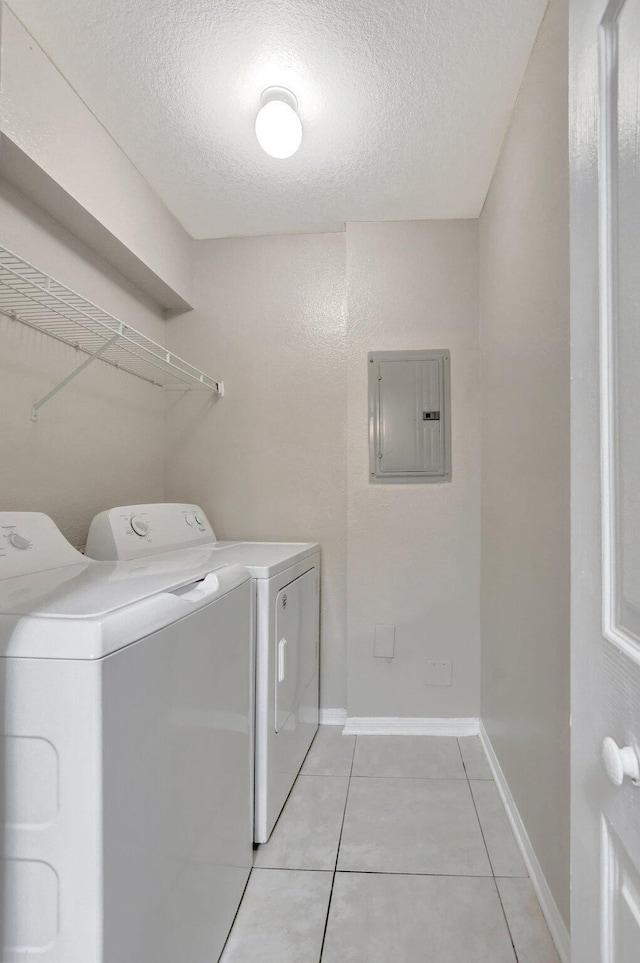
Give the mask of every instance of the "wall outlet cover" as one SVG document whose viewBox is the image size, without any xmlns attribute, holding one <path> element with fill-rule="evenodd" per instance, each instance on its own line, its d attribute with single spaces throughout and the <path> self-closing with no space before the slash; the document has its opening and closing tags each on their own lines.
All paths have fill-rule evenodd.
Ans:
<svg viewBox="0 0 640 963">
<path fill-rule="evenodd" d="M 427 664 L 426 681 L 427 685 L 436 686 L 452 686 L 452 661 L 442 661 L 428 660 Z"/>
<path fill-rule="evenodd" d="M 395 650 L 395 625 L 381 624 L 377 624 L 374 628 L 374 657 L 390 659 L 394 658 Z"/>
</svg>

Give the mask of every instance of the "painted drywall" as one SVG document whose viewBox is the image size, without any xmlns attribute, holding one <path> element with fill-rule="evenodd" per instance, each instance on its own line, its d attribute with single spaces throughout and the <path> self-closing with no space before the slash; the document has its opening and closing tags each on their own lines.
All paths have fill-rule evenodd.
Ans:
<svg viewBox="0 0 640 963">
<path fill-rule="evenodd" d="M 567 83 L 567 0 L 552 0 L 535 46 L 480 222 L 480 269 L 482 412 L 482 718 L 554 897 L 567 923 L 569 918 L 569 250 Z"/>
<path fill-rule="evenodd" d="M 345 234 L 206 241 L 195 245 L 193 297 L 196 311 L 167 325 L 169 344 L 177 352 L 196 358 L 203 369 L 225 382 L 225 397 L 217 402 L 201 395 L 170 395 L 167 400 L 166 493 L 169 499 L 195 501 L 205 509 L 219 538 L 235 538 L 320 541 L 323 554 L 321 648 L 321 694 L 323 707 L 345 706 L 346 402 L 345 314 Z"/>
<path fill-rule="evenodd" d="M 163 400 L 161 390 L 98 360 L 40 410 L 37 424 L 31 421 L 31 406 L 85 359 L 84 355 L 0 314 L 0 442 L 3 453 L 0 481 L 0 502 L 4 510 L 42 511 L 50 515 L 73 544 L 83 544 L 90 520 L 96 512 L 116 504 L 163 500 Z M 130 284 L 13 188 L 0 182 L 0 243 L 90 299 L 157 339 L 165 328 L 158 308 L 143 299 Z"/>
<path fill-rule="evenodd" d="M 477 220 L 348 224 L 347 228 L 348 328 L 348 463 L 347 569 L 348 713 L 352 716 L 464 717 L 479 715 L 479 502 L 480 496 L 478 306 L 478 243 Z M 370 481 L 368 457 L 367 351 L 375 350 L 434 349 L 451 349 L 452 445 L 452 482 L 439 484 L 381 484 Z M 373 656 L 374 624 L 396 624 L 395 658 L 390 661 Z M 453 661 L 452 686 L 427 686 L 427 660 Z"/>
<path fill-rule="evenodd" d="M 0 3 L 0 131 L 12 142 L 99 224 L 162 280 L 164 284 L 189 300 L 191 249 L 190 238 L 153 190 L 90 110 L 5 4 Z"/>
<path fill-rule="evenodd" d="M 347 707 L 350 715 L 475 716 L 479 707 L 479 428 L 477 221 L 349 224 L 345 235 L 308 235 L 201 242 L 195 246 L 193 295 L 196 311 L 167 325 L 170 346 L 188 356 L 197 356 L 202 367 L 225 382 L 225 399 L 172 395 L 167 400 L 166 497 L 201 502 L 221 537 L 319 540 L 323 548 L 321 700 L 324 708 Z M 447 347 L 452 350 L 453 444 L 453 481 L 449 484 L 372 486 L 368 481 L 367 350 Z M 373 625 L 377 622 L 397 624 L 396 656 L 392 662 L 373 658 Z M 426 660 L 445 659 L 454 661 L 452 687 L 427 686 Z"/>
</svg>

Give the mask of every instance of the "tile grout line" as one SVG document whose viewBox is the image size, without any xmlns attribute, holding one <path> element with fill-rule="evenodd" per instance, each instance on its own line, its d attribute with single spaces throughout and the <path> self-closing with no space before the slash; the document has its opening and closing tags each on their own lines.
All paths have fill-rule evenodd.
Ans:
<svg viewBox="0 0 640 963">
<path fill-rule="evenodd" d="M 475 879 L 494 879 L 493 874 L 449 873 L 424 873 L 409 871 L 390 870 L 346 869 L 339 870 L 325 869 L 296 868 L 277 866 L 262 866 L 252 868 L 258 872 L 264 871 L 273 872 L 294 872 L 332 874 L 338 871 L 342 874 L 363 875 L 385 875 L 419 877 L 439 878 L 446 879 L 456 878 Z M 500 879 L 512 879 L 516 880 L 527 879 L 523 877 L 501 876 Z"/>
<path fill-rule="evenodd" d="M 497 882 L 495 875 L 494 877 L 494 883 L 507 928 L 510 940 L 512 945 L 516 963 L 519 963 L 519 957 L 512 934 L 504 905 Z"/>
<path fill-rule="evenodd" d="M 382 774 L 368 775 L 354 774 L 353 779 L 398 779 L 410 781 L 454 781 L 461 782 L 468 781 L 467 775 L 459 776 L 450 776 L 446 775 L 430 776 L 416 776 L 394 775 Z M 494 781 L 486 779 L 481 781 Z"/>
<path fill-rule="evenodd" d="M 234 915 L 232 923 L 224 943 L 219 957 L 219 961 L 222 961 L 223 957 L 231 936 L 235 924 L 237 919 L 248 888 L 249 884 L 254 872 L 255 866 L 252 865 L 239 902 L 238 906 Z"/>
<path fill-rule="evenodd" d="M 357 735 L 354 739 L 354 744 L 346 795 L 337 849 L 328 902 L 322 939 L 320 950 L 320 954 L 318 963 L 322 963 L 322 959 L 327 932 L 331 905 L 332 901 L 341 843 L 345 820 L 354 763 L 357 744 Z"/>
<path fill-rule="evenodd" d="M 457 738 L 458 746 L 474 807 L 488 859 L 492 872 L 492 877 L 502 912 L 509 939 L 511 943 L 516 963 L 519 963 L 518 955 L 500 893 L 497 882 L 495 872 L 487 844 L 474 795 L 460 743 L 460 739 Z"/>
<path fill-rule="evenodd" d="M 495 878 L 495 873 L 486 840 L 472 788 L 471 783 L 458 738 L 457 741 L 465 776 L 468 786 L 482 838 L 491 871 L 492 877 Z"/>
<path fill-rule="evenodd" d="M 291 872 L 291 869 L 286 867 L 260 867 L 255 864 L 255 857 L 257 852 L 262 844 L 254 845 L 254 850 L 252 864 L 247 880 L 245 884 L 239 904 L 234 915 L 233 921 L 224 943 L 219 960 L 222 961 L 223 956 L 242 906 L 251 879 L 255 871 L 280 871 Z M 309 775 L 303 773 L 302 770 L 307 758 L 311 752 L 315 739 L 315 735 L 308 749 L 302 764 L 285 802 L 285 806 L 292 792 L 301 775 Z M 333 870 L 320 870 L 302 869 L 292 870 L 295 872 L 333 872 L 332 883 L 329 900 L 330 903 L 333 886 L 333 878 L 335 878 L 335 865 Z M 353 766 L 353 755 L 348 779 L 347 792 L 347 798 L 350 781 L 350 777 Z M 345 809 L 343 813 L 343 824 L 346 810 L 346 798 L 345 800 Z M 328 918 L 328 909 L 325 921 L 325 932 Z M 276 822 L 277 823 L 284 809 L 284 806 Z M 354 740 L 354 756 L 355 754 L 355 738 Z M 324 932 L 323 934 L 323 946 L 324 944 Z M 320 774 L 310 774 L 313 775 L 322 775 Z"/>
</svg>

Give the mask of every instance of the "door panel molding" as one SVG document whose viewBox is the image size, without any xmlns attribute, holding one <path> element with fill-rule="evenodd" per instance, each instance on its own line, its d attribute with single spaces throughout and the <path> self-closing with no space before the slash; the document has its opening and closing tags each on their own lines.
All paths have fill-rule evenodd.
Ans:
<svg viewBox="0 0 640 963">
<path fill-rule="evenodd" d="M 619 20 L 628 0 L 612 0 L 607 6 L 600 25 L 598 41 L 599 55 L 600 147 L 599 188 L 599 256 L 600 278 L 599 308 L 600 322 L 600 422 L 602 525 L 602 588 L 603 636 L 640 666 L 640 613 L 630 601 L 624 599 L 622 590 L 623 562 L 620 540 L 621 515 L 620 506 L 620 428 L 618 415 L 620 384 L 618 358 L 619 320 L 619 273 L 618 206 L 619 202 L 618 141 Z"/>
<path fill-rule="evenodd" d="M 637 948 L 640 929 L 640 877 L 619 836 L 604 814 L 601 823 L 601 851 L 602 895 L 601 918 L 602 922 L 601 935 L 601 963 L 617 963 L 621 960 L 631 959 Z"/>
</svg>

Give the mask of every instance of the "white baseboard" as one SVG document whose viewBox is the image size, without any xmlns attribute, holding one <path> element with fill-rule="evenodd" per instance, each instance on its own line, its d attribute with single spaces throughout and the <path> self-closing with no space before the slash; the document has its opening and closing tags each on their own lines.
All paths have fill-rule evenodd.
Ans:
<svg viewBox="0 0 640 963">
<path fill-rule="evenodd" d="M 557 906 L 535 853 L 524 824 L 520 815 L 497 757 L 483 724 L 480 721 L 480 738 L 492 770 L 497 788 L 501 797 L 543 913 L 562 963 L 571 963 L 571 942 L 569 932 Z"/>
<path fill-rule="evenodd" d="M 319 721 L 320 725 L 333 726 L 344 726 L 347 719 L 347 710 L 344 708 L 321 708 L 319 714 Z"/>
<path fill-rule="evenodd" d="M 347 717 L 343 734 L 358 735 L 417 735 L 440 736 L 466 736 L 477 735 L 479 731 L 479 718 L 422 718 L 400 717 Z"/>
</svg>

